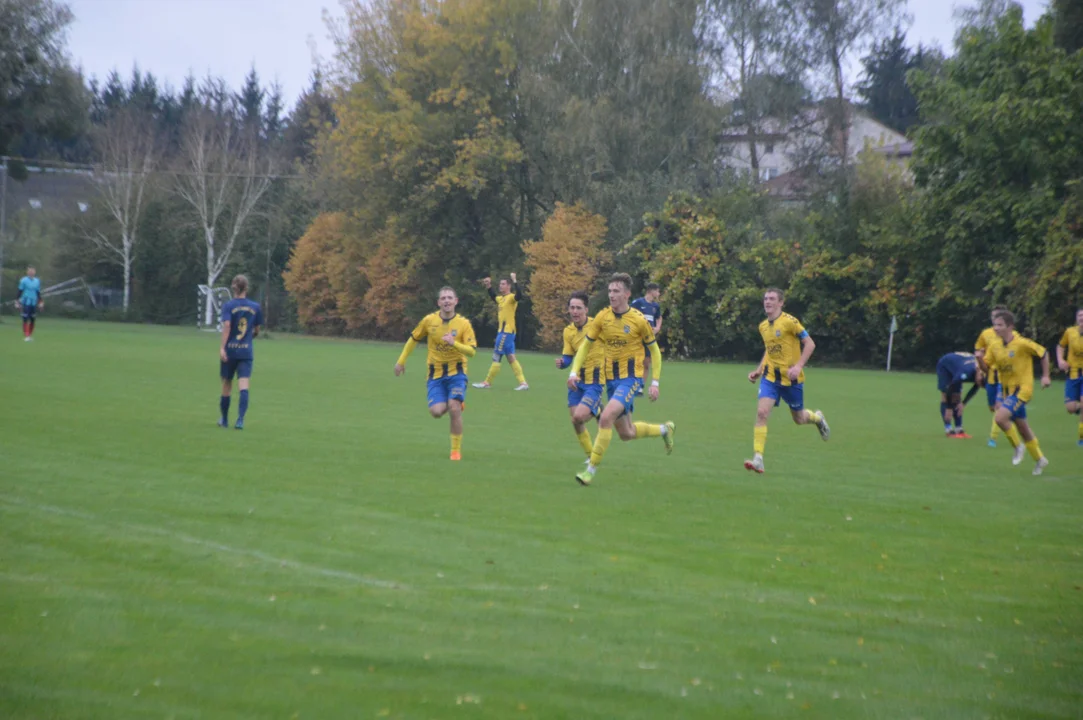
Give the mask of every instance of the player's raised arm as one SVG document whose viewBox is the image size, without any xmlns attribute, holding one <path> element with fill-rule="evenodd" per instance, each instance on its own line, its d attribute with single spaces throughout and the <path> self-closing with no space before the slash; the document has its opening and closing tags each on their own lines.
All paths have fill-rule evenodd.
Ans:
<svg viewBox="0 0 1083 720">
<path fill-rule="evenodd" d="M 523 294 L 520 286 L 518 285 L 516 272 L 510 273 L 510 277 L 512 284 L 512 288 L 516 301 L 521 301 L 523 298 Z"/>
</svg>

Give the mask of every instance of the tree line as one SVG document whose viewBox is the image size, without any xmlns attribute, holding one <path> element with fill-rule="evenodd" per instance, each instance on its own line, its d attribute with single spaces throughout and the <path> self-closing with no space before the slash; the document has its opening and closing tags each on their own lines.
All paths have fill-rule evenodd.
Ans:
<svg viewBox="0 0 1083 720">
<path fill-rule="evenodd" d="M 754 358 L 761 288 L 778 285 L 818 340 L 818 355 L 835 362 L 880 363 L 891 317 L 899 319 L 896 364 L 923 366 L 945 351 L 968 347 L 994 303 L 1010 304 L 1036 337 L 1050 337 L 1083 299 L 1083 24 L 1073 2 L 1058 0 L 1028 29 L 1018 6 L 1006 0 L 984 0 L 962 15 L 952 54 L 905 44 L 905 5 L 899 0 L 448 0 L 348 0 L 332 32 L 336 51 L 292 110 L 253 72 L 236 94 L 212 78 L 171 92 L 138 70 L 126 83 L 114 74 L 102 85 L 71 83 L 79 110 L 61 133 L 52 112 L 0 136 L 8 149 L 92 163 L 121 202 L 98 202 L 95 217 L 76 221 L 62 240 L 65 260 L 126 287 L 125 245 L 131 245 L 134 306 L 149 317 L 181 316 L 195 308 L 191 288 L 240 267 L 289 294 L 279 319 L 317 333 L 396 339 L 431 307 L 436 288 L 451 283 L 462 295 L 460 310 L 475 319 L 481 340 L 496 330 L 493 310 L 477 279 L 521 268 L 529 288 L 520 337 L 527 346 L 548 347 L 559 334 L 563 298 L 573 289 L 595 290 L 603 273 L 618 270 L 663 284 L 670 352 L 687 357 Z M 796 129 L 812 112 L 818 120 L 801 131 L 813 139 L 792 161 L 802 189 L 798 202 L 779 202 L 760 168 L 767 136 Z M 869 149 L 858 153 L 851 135 L 855 106 L 913 141 L 913 156 L 905 166 Z M 137 212 L 135 178 L 164 177 L 149 187 Z M 735 136 L 749 172 L 732 170 Z M 17 0 L 27 6 L 63 8 L 48 0 Z"/>
</svg>

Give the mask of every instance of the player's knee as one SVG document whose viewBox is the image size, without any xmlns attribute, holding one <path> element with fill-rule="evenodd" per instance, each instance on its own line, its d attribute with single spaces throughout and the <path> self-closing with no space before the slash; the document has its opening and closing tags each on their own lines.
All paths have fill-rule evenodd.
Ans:
<svg viewBox="0 0 1083 720">
<path fill-rule="evenodd" d="M 627 442 L 636 439 L 637 435 L 634 426 L 630 428 L 622 425 L 622 426 L 618 428 L 618 434 L 621 440 Z"/>
<path fill-rule="evenodd" d="M 434 419 L 439 419 L 446 413 L 447 407 L 445 404 L 438 404 L 436 405 L 430 406 L 429 410 L 431 415 Z"/>
<path fill-rule="evenodd" d="M 1065 408 L 1068 414 L 1077 414 L 1080 409 L 1080 403 L 1074 402 L 1070 402 L 1065 404 Z"/>
<path fill-rule="evenodd" d="M 766 408 L 758 408 L 756 418 L 758 423 L 762 424 L 766 423 L 770 413 L 770 409 Z"/>
</svg>

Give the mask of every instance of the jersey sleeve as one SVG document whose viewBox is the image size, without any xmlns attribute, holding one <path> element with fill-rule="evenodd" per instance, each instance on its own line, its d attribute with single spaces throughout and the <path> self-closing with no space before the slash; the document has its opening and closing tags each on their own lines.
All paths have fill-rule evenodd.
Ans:
<svg viewBox="0 0 1083 720">
<path fill-rule="evenodd" d="M 790 323 L 790 328 L 794 335 L 800 340 L 806 339 L 809 335 L 807 331 L 798 318 L 791 318 Z"/>
<path fill-rule="evenodd" d="M 231 321 L 231 308 L 228 302 L 222 306 L 220 317 L 220 321 L 224 323 Z"/>
<path fill-rule="evenodd" d="M 427 327 L 427 318 L 423 318 L 413 330 L 410 335 L 413 340 L 418 343 L 424 342 L 427 338 L 426 325 Z"/>
<path fill-rule="evenodd" d="M 20 295 L 24 292 L 27 286 L 27 278 L 23 277 L 25 278 L 20 279 L 19 283 L 18 288 Z"/>
<path fill-rule="evenodd" d="M 1035 358 L 1039 359 L 1045 356 L 1047 352 L 1045 347 L 1032 340 L 1028 339 L 1026 341 L 1026 345 Z"/>
<path fill-rule="evenodd" d="M 604 325 L 602 313 L 599 313 L 587 326 L 585 335 L 587 339 L 594 341 L 598 340 L 602 329 Z"/>
<path fill-rule="evenodd" d="M 473 327 L 471 323 L 467 321 L 464 328 L 461 342 L 472 347 L 477 347 L 477 343 Z"/>
<path fill-rule="evenodd" d="M 984 332 L 980 334 L 975 343 L 975 350 L 986 350 L 988 345 L 986 339 L 985 333 Z"/>
<path fill-rule="evenodd" d="M 1064 332 L 1058 344 L 1062 347 L 1068 348 L 1070 344 L 1070 329 Z"/>
</svg>

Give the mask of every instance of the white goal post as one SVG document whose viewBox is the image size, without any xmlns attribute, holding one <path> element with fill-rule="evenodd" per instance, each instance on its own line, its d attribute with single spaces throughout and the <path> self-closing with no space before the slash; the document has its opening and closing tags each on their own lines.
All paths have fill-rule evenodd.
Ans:
<svg viewBox="0 0 1083 720">
<path fill-rule="evenodd" d="M 221 331 L 220 313 L 222 306 L 232 298 L 231 289 L 224 287 L 214 287 L 200 284 L 198 288 L 197 301 L 197 329 L 211 331 Z M 211 325 L 206 322 L 206 318 L 210 318 Z"/>
</svg>

